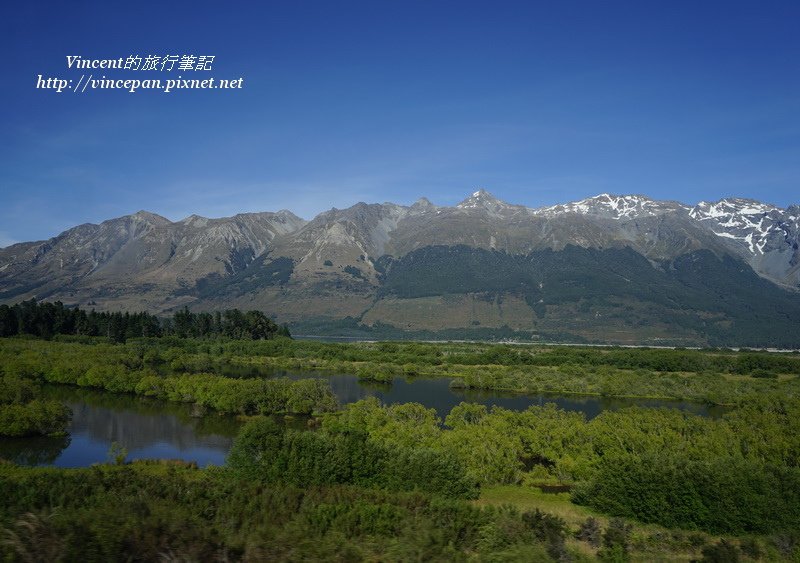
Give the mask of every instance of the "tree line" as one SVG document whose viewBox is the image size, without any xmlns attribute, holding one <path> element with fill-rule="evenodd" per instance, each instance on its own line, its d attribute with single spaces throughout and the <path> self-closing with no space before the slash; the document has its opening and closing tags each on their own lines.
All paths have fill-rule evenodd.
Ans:
<svg viewBox="0 0 800 563">
<path fill-rule="evenodd" d="M 121 343 L 131 338 L 173 336 L 181 338 L 224 338 L 259 340 L 271 339 L 277 336 L 291 336 L 286 325 L 278 325 L 261 311 L 253 310 L 245 312 L 235 309 L 222 311 L 193 313 L 186 307 L 175 312 L 172 317 L 163 318 L 144 312 L 98 312 L 94 310 L 87 312 L 77 307 L 69 307 L 60 302 L 40 302 L 33 299 L 12 305 L 0 305 L 0 336 L 30 335 L 49 339 L 56 335 L 74 335 L 107 337 L 113 342 Z"/>
</svg>

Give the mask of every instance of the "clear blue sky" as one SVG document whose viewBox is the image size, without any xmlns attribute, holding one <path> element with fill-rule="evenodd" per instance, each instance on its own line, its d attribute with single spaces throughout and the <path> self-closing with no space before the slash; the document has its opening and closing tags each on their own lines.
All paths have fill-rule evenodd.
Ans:
<svg viewBox="0 0 800 563">
<path fill-rule="evenodd" d="M 192 213 L 209 216 L 288 208 L 307 218 L 324 209 L 349 206 L 358 201 L 409 203 L 423 195 L 440 204 L 454 204 L 479 186 L 508 201 L 537 207 L 603 193 L 636 193 L 691 202 L 733 195 L 756 198 L 782 206 L 800 201 L 800 2 L 671 1 L 583 2 L 296 1 L 251 3 L 133 2 L 113 7 L 111 2 L 15 2 L 5 8 L 0 28 L 3 63 L 0 96 L 0 243 L 46 238 L 81 222 L 95 222 L 144 209 L 178 220 Z M 37 74 L 77 79 L 82 71 L 66 70 L 66 56 L 74 53 L 89 58 L 116 58 L 134 54 L 215 54 L 212 77 L 244 79 L 242 91 L 88 91 L 82 95 L 34 89 Z M 105 71 L 108 76 L 132 78 L 133 72 Z"/>
</svg>

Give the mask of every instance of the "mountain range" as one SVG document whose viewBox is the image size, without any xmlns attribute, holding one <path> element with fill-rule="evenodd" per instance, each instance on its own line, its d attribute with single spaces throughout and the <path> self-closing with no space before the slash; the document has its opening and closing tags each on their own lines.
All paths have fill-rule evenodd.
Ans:
<svg viewBox="0 0 800 563">
<path fill-rule="evenodd" d="M 348 209 L 331 209 L 307 221 L 287 211 L 241 214 L 217 220 L 193 215 L 176 223 L 145 210 L 98 224 L 82 224 L 45 241 L 24 242 L 0 250 L 0 304 L 34 298 L 101 310 L 142 310 L 166 315 L 185 306 L 198 311 L 226 308 L 261 309 L 301 333 L 357 336 L 455 338 L 508 338 L 642 344 L 772 346 L 800 348 L 800 206 L 781 208 L 754 200 L 731 198 L 689 206 L 675 201 L 657 201 L 641 195 L 602 195 L 550 207 L 530 208 L 502 201 L 480 189 L 454 207 L 438 206 L 423 197 L 412 205 L 358 203 Z"/>
</svg>

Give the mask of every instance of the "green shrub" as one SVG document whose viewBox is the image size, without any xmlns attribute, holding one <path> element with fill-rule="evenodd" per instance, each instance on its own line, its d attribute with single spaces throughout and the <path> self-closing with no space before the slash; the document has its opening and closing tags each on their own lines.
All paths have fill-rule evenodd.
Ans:
<svg viewBox="0 0 800 563">
<path fill-rule="evenodd" d="M 367 439 L 366 434 L 355 432 L 338 433 L 285 430 L 270 419 L 261 417 L 246 423 L 235 441 L 228 458 L 228 465 L 240 476 L 269 483 L 285 483 L 301 486 L 332 484 L 355 484 L 361 486 L 384 488 L 391 490 L 416 490 L 456 498 L 476 498 L 477 486 L 468 480 L 463 467 L 449 454 L 414 448 L 383 448 Z"/>
</svg>

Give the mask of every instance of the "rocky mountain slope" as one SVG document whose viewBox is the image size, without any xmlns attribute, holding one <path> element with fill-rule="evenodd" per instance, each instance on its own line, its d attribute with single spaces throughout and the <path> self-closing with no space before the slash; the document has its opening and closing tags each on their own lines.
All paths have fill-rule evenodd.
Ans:
<svg viewBox="0 0 800 563">
<path fill-rule="evenodd" d="M 404 331 L 434 336 L 512 336 L 617 342 L 692 344 L 800 345 L 800 208 L 783 209 L 751 200 L 730 198 L 691 206 L 671 201 L 658 201 L 639 195 L 617 196 L 607 194 L 555 206 L 533 209 L 501 201 L 480 189 L 454 207 L 435 206 L 424 197 L 411 206 L 359 203 L 345 210 L 331 209 L 306 222 L 288 211 L 244 214 L 216 220 L 193 216 L 177 222 L 143 211 L 96 225 L 80 225 L 46 241 L 23 243 L 0 249 L 0 302 L 13 302 L 34 297 L 101 309 L 138 309 L 167 313 L 185 305 L 201 310 L 226 307 L 259 308 L 305 332 L 399 335 Z"/>
</svg>

